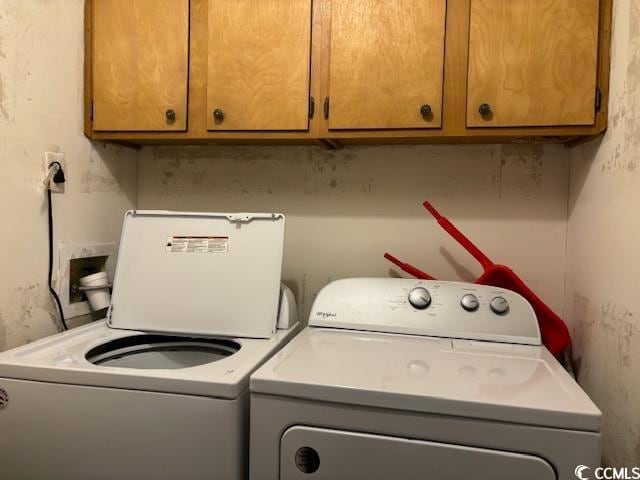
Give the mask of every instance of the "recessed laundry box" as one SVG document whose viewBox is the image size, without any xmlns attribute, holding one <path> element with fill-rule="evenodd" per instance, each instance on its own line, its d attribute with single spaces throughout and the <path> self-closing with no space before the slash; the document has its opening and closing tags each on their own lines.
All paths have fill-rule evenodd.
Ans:
<svg viewBox="0 0 640 480">
<path fill-rule="evenodd" d="M 249 375 L 291 339 L 296 330 L 295 303 L 291 291 L 280 283 L 285 218 L 280 214 L 231 214 L 152 211 L 130 211 L 125 218 L 108 319 L 62 333 L 0 354 L 0 469 L 3 479 L 94 479 L 245 479 L 248 475 L 249 412 Z"/>
</svg>

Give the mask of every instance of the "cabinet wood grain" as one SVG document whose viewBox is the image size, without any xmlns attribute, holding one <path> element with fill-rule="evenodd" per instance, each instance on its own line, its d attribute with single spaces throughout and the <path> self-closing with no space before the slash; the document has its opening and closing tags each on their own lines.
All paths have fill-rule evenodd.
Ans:
<svg viewBox="0 0 640 480">
<path fill-rule="evenodd" d="M 208 0 L 208 43 L 207 124 L 209 130 L 308 130 L 311 41 L 311 0 Z M 219 118 L 215 118 L 213 114 L 217 109 Z"/>
<path fill-rule="evenodd" d="M 85 133 L 89 138 L 135 144 L 226 144 L 230 143 L 317 144 L 338 148 L 344 144 L 431 143 L 561 142 L 571 144 L 602 133 L 607 128 L 612 0 L 424 0 L 288 0 L 152 0 L 85 0 Z M 500 18 L 492 9 L 498 4 L 515 8 L 516 26 L 496 34 L 504 25 L 477 26 L 470 17 L 488 8 L 490 23 Z M 480 103 L 490 103 L 493 116 L 481 117 L 476 113 Z M 485 32 L 490 45 L 477 47 L 475 30 Z M 170 123 L 165 118 L 167 106 L 175 104 L 176 119 Z M 594 113 L 595 84 L 602 93 L 600 109 Z M 223 121 L 216 124 L 212 115 L 215 108 L 223 110 Z M 264 60 L 277 49 L 286 50 L 286 62 L 282 56 Z M 315 115 L 309 119 L 309 96 L 315 97 Z M 329 97 L 329 119 L 323 116 L 323 100 Z M 433 114 L 424 118 L 419 109 L 427 103 Z M 210 73 L 215 61 L 219 62 L 219 74 Z M 523 87 L 514 89 L 514 79 L 521 78 Z M 527 22 L 530 15 L 545 21 Z M 220 37 L 211 39 L 213 25 Z M 585 74 L 565 76 L 584 70 Z"/>
<path fill-rule="evenodd" d="M 187 127 L 188 49 L 189 35 L 189 0 L 100 0 L 93 2 L 92 31 L 93 129 L 99 131 L 184 131 Z"/>
<path fill-rule="evenodd" d="M 331 24 L 329 97 L 330 101 L 329 129 L 437 128 L 441 126 L 443 86 L 445 23 L 446 0 L 331 0 Z M 423 115 L 420 108 L 427 105 L 431 113 Z"/>
<path fill-rule="evenodd" d="M 467 125 L 473 127 L 491 127 L 593 125 L 595 120 L 595 101 L 597 73 L 599 0 L 471 0 L 468 79 Z M 485 103 L 485 115 L 478 110 Z"/>
</svg>

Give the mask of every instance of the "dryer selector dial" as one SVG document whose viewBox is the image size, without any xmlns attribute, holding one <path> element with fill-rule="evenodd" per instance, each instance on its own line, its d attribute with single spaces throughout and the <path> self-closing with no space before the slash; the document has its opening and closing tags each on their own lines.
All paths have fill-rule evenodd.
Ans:
<svg viewBox="0 0 640 480">
<path fill-rule="evenodd" d="M 478 299 L 475 295 L 471 294 L 465 294 L 461 299 L 460 303 L 464 310 L 471 312 L 475 311 L 479 308 L 479 303 Z"/>
<path fill-rule="evenodd" d="M 428 290 L 422 287 L 417 287 L 412 289 L 409 293 L 408 298 L 409 303 L 415 308 L 419 310 L 425 309 L 430 305 L 431 301 L 431 296 Z"/>
<path fill-rule="evenodd" d="M 490 303 L 490 307 L 493 312 L 499 315 L 505 315 L 509 310 L 509 303 L 505 298 L 501 296 L 497 296 L 492 299 Z"/>
</svg>

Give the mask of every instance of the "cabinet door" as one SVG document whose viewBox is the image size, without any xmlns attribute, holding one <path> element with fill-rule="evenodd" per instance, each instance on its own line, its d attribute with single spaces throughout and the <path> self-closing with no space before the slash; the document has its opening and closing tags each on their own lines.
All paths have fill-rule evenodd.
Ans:
<svg viewBox="0 0 640 480">
<path fill-rule="evenodd" d="M 439 128 L 441 124 L 443 81 L 445 21 L 446 0 L 332 0 L 331 5 L 330 88 L 330 112 L 328 121 L 330 129 L 372 129 Z"/>
<path fill-rule="evenodd" d="M 93 107 L 93 130 L 122 131 L 176 131 L 185 130 L 187 125 L 187 102 L 189 19 L 189 0 L 93 0 L 92 57 Z"/>
<path fill-rule="evenodd" d="M 595 118 L 595 107 L 599 0 L 471 0 L 467 112 L 467 125 L 471 127 L 489 126 L 493 127 L 581 125 L 593 125 Z"/>
<path fill-rule="evenodd" d="M 207 124 L 209 130 L 308 130 L 311 23 L 311 0 L 208 0 L 208 37 Z"/>
</svg>

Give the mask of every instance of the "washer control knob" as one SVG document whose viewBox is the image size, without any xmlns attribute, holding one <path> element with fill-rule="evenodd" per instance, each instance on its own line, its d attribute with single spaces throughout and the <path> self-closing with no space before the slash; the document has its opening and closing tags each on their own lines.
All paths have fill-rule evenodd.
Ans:
<svg viewBox="0 0 640 480">
<path fill-rule="evenodd" d="M 467 312 L 472 312 L 478 309 L 479 305 L 478 299 L 475 295 L 471 294 L 465 294 L 461 299 L 460 303 L 464 310 L 469 311 Z"/>
<path fill-rule="evenodd" d="M 499 315 L 502 315 L 507 313 L 509 309 L 509 303 L 504 297 L 498 296 L 492 299 L 490 303 L 490 307 L 493 312 Z"/>
<path fill-rule="evenodd" d="M 416 287 L 409 292 L 408 299 L 409 303 L 415 308 L 419 310 L 426 309 L 430 305 L 431 301 L 431 296 L 428 290 L 422 287 Z"/>
</svg>

